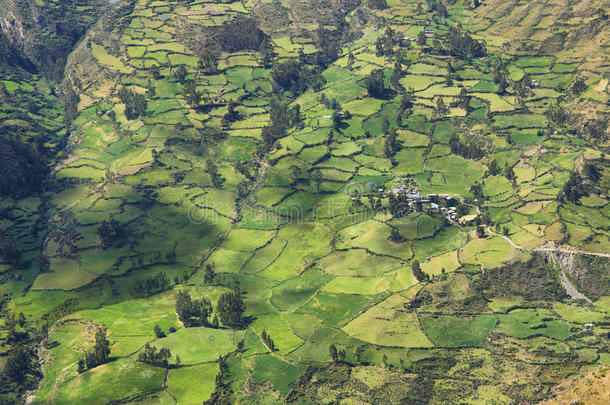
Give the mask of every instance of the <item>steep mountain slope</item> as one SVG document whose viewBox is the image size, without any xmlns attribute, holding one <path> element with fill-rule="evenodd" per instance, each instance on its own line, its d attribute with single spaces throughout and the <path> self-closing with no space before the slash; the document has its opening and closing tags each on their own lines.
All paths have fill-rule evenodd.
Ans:
<svg viewBox="0 0 610 405">
<path fill-rule="evenodd" d="M 608 362 L 608 259 L 610 222 L 607 105 L 608 26 L 603 17 L 604 2 L 485 2 L 475 7 L 462 2 L 374 1 L 234 1 L 122 0 L 97 19 L 91 8 L 86 17 L 96 21 L 69 56 L 62 83 L 66 110 L 52 114 L 42 106 L 40 116 L 54 119 L 49 131 L 65 139 L 66 148 L 40 200 L 9 200 L 4 227 L 25 253 L 4 266 L 8 341 L 16 328 L 41 334 L 39 357 L 44 375 L 31 403 L 278 403 L 320 403 L 338 401 L 361 403 L 530 403 L 548 398 L 566 376 Z M 583 253 L 594 272 L 563 270 L 544 258 L 549 251 Z M 45 85 L 34 76 L 4 82 L 14 98 L 27 97 L 27 81 Z M 562 277 L 569 278 L 593 303 L 574 302 L 561 287 Z M 23 49 L 37 64 L 43 61 L 17 42 L 12 28 L 11 49 Z M 568 40 L 560 43 L 556 37 L 572 26 Z M 42 199 L 44 216 L 32 214 Z M 59 13 L 56 21 L 69 21 L 72 15 Z M 24 313 L 22 325 L 9 316 Z"/>
<path fill-rule="evenodd" d="M 49 78 L 56 80 L 61 80 L 66 59 L 75 44 L 87 30 L 103 13 L 109 5 L 108 0 L 39 0 L 34 2 L 19 0 L 6 0 L 0 6 L 0 32 L 14 47 L 22 51 L 25 56 L 36 65 L 39 70 L 46 73 Z"/>
</svg>

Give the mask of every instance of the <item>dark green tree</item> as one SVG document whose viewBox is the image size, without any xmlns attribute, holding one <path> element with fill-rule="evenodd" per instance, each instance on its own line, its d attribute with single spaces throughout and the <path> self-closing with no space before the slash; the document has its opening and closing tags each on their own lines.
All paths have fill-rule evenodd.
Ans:
<svg viewBox="0 0 610 405">
<path fill-rule="evenodd" d="M 219 57 L 219 53 L 213 49 L 205 48 L 201 53 L 200 57 L 197 64 L 198 70 L 204 74 L 212 74 L 216 73 L 218 69 Z"/>
<path fill-rule="evenodd" d="M 430 278 L 428 274 L 424 272 L 421 268 L 420 262 L 418 260 L 414 260 L 411 267 L 414 277 L 420 282 L 425 282 L 429 281 Z"/>
<path fill-rule="evenodd" d="M 152 77 L 152 78 L 156 80 L 160 78 L 160 70 L 158 65 L 154 64 L 152 65 L 151 66 L 149 72 Z"/>
<path fill-rule="evenodd" d="M 587 87 L 584 79 L 581 75 L 575 79 L 570 88 L 570 93 L 575 96 L 576 96 L 582 93 L 586 88 Z"/>
<path fill-rule="evenodd" d="M 146 98 L 144 94 L 136 93 L 123 87 L 121 87 L 118 92 L 118 95 L 122 103 L 125 104 L 125 115 L 128 120 L 132 120 L 145 115 L 147 107 L 147 102 Z"/>
<path fill-rule="evenodd" d="M 216 276 L 216 274 L 214 270 L 214 266 L 210 263 L 207 263 L 205 267 L 204 274 L 204 282 L 206 285 L 210 285 L 214 283 Z"/>
<path fill-rule="evenodd" d="M 154 333 L 157 338 L 162 338 L 166 336 L 166 335 L 157 324 L 156 326 L 155 324 L 154 329 Z"/>
<path fill-rule="evenodd" d="M 388 6 L 386 0 L 368 0 L 367 4 L 369 8 L 380 10 L 386 9 Z"/>
<path fill-rule="evenodd" d="M 17 244 L 14 239 L 0 229 L 0 262 L 11 264 L 16 264 L 21 255 L 21 252 L 18 248 Z"/>
<path fill-rule="evenodd" d="M 416 41 L 417 45 L 421 46 L 422 47 L 426 45 L 426 41 L 427 39 L 426 34 L 424 29 L 422 29 L 419 33 Z"/>
<path fill-rule="evenodd" d="M 275 345 L 272 339 L 266 331 L 267 330 L 263 330 L 261 334 L 261 338 L 263 342 L 269 349 L 269 350 L 274 351 L 276 350 Z"/>
<path fill-rule="evenodd" d="M 102 248 L 105 249 L 116 245 L 124 241 L 127 235 L 125 228 L 117 221 L 113 217 L 108 221 L 103 220 L 98 230 L 98 234 L 100 238 Z"/>
<path fill-rule="evenodd" d="M 245 306 L 241 295 L 231 291 L 222 294 L 219 298 L 217 305 L 217 311 L 222 324 L 228 327 L 235 328 L 242 326 L 244 322 L 243 314 L 245 311 Z"/>
<path fill-rule="evenodd" d="M 192 81 L 188 81 L 190 82 L 185 83 L 183 90 L 184 99 L 192 108 L 196 109 L 200 107 L 202 98 L 202 94 L 197 90 L 197 85 Z"/>
<path fill-rule="evenodd" d="M 171 354 L 170 350 L 166 348 L 161 348 L 158 352 L 156 347 L 147 343 L 138 355 L 138 361 L 155 366 L 159 367 L 163 367 L 167 368 L 169 365 L 169 359 L 171 358 Z"/>
<path fill-rule="evenodd" d="M 435 112 L 436 115 L 441 117 L 446 115 L 450 112 L 448 108 L 444 102 L 443 98 L 439 96 L 437 99 L 436 107 Z"/>
<path fill-rule="evenodd" d="M 329 347 L 329 353 L 331 358 L 334 363 L 338 363 L 339 361 L 339 356 L 337 348 L 334 344 L 330 344 Z"/>
<path fill-rule="evenodd" d="M 403 240 L 403 238 L 397 228 L 392 227 L 391 230 L 390 234 L 388 238 L 390 240 L 394 242 L 399 242 Z"/>
<path fill-rule="evenodd" d="M 212 159 L 208 159 L 206 162 L 206 166 L 205 170 L 210 176 L 213 185 L 218 188 L 222 187 L 222 186 L 224 182 L 224 178 L 219 173 L 216 165 Z"/>
<path fill-rule="evenodd" d="M 505 163 L 504 173 L 505 177 L 509 180 L 512 181 L 516 179 L 516 175 L 515 175 L 513 167 L 508 164 L 508 162 Z"/>
<path fill-rule="evenodd" d="M 183 290 L 176 293 L 175 302 L 176 313 L 179 319 L 184 325 L 185 327 L 200 326 L 205 326 L 209 325 L 208 319 L 212 312 L 212 307 L 210 301 L 204 298 L 197 300 L 193 300 L 188 292 Z"/>
<path fill-rule="evenodd" d="M 184 65 L 179 65 L 174 71 L 174 77 L 179 83 L 184 84 L 188 73 Z"/>
<path fill-rule="evenodd" d="M 110 350 L 109 343 L 106 336 L 107 333 L 105 328 L 101 327 L 97 329 L 95 335 L 95 343 L 93 347 L 90 351 L 86 352 L 84 357 L 83 362 L 84 369 L 90 369 L 102 364 L 106 363 L 110 354 Z"/>
<path fill-rule="evenodd" d="M 363 345 L 359 345 L 356 349 L 354 355 L 355 357 L 357 362 L 361 364 L 364 362 L 365 350 L 365 346 Z"/>
<path fill-rule="evenodd" d="M 30 357 L 25 347 L 20 344 L 15 344 L 10 348 L 4 367 L 4 374 L 18 383 L 22 382 L 30 371 L 31 364 Z"/>
<path fill-rule="evenodd" d="M 368 93 L 371 97 L 378 98 L 382 98 L 384 94 L 385 90 L 384 83 L 384 75 L 382 69 L 376 69 L 369 74 L 366 81 Z"/>
<path fill-rule="evenodd" d="M 493 176 L 497 175 L 500 171 L 500 168 L 495 158 L 493 158 L 488 165 L 488 174 L 492 176 Z"/>
</svg>

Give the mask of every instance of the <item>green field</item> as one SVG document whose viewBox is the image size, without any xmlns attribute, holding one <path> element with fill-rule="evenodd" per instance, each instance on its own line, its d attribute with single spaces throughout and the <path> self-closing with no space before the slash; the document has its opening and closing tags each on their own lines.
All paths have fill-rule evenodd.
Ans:
<svg viewBox="0 0 610 405">
<path fill-rule="evenodd" d="M 228 2 L 165 0 L 127 0 L 122 2 L 37 0 L 31 3 L 57 33 L 24 19 L 24 50 L 0 38 L 0 157 L 0 288 L 5 299 L 0 324 L 0 364 L 14 365 L 21 346 L 34 359 L 23 375 L 1 377 L 0 403 L 21 403 L 27 394 L 33 404 L 374 403 L 538 403 L 552 397 L 567 377 L 608 364 L 610 214 L 607 112 L 608 31 L 600 1 L 563 6 L 549 3 L 457 2 L 376 1 L 356 2 Z M 74 26 L 74 45 L 55 38 L 67 26 Z M 98 331 L 105 331 L 109 353 L 96 353 Z M 145 358 L 152 348 L 171 352 L 163 362 Z M 103 358 L 100 364 L 82 363 L 92 353 Z M 52 25 L 65 13 L 71 21 Z M 51 54 L 60 44 L 71 50 Z"/>
</svg>

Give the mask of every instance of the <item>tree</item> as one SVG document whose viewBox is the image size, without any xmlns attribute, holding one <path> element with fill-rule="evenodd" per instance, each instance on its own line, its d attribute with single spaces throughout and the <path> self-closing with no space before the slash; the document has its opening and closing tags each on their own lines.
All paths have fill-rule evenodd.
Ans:
<svg viewBox="0 0 610 405">
<path fill-rule="evenodd" d="M 123 87 L 121 87 L 118 92 L 118 95 L 122 103 L 125 104 L 125 115 L 128 120 L 132 120 L 145 115 L 147 107 L 147 100 L 143 94 L 136 93 Z"/>
<path fill-rule="evenodd" d="M 426 39 L 427 39 L 426 35 L 425 30 L 422 29 L 419 33 L 416 41 L 417 45 L 421 46 L 422 47 L 426 45 Z"/>
<path fill-rule="evenodd" d="M 378 98 L 382 98 L 384 94 L 385 90 L 384 83 L 384 75 L 382 69 L 374 69 L 369 75 L 366 82 L 367 86 L 368 93 L 371 97 Z"/>
<path fill-rule="evenodd" d="M 322 172 L 319 170 L 321 169 L 315 168 L 311 175 L 313 177 L 312 178 L 316 184 L 317 193 L 318 191 L 319 193 L 321 183 L 322 181 Z"/>
<path fill-rule="evenodd" d="M 100 238 L 102 248 L 105 249 L 116 245 L 122 242 L 126 236 L 127 233 L 120 223 L 113 218 L 108 221 L 103 220 L 98 230 L 98 234 Z"/>
<path fill-rule="evenodd" d="M 26 324 L 26 319 L 23 313 L 24 312 L 20 312 L 18 317 L 17 324 L 22 328 L 24 328 Z"/>
<path fill-rule="evenodd" d="M 575 96 L 576 96 L 582 93 L 586 88 L 587 87 L 584 79 L 581 75 L 575 79 L 570 88 L 570 93 Z"/>
<path fill-rule="evenodd" d="M 450 30 L 447 40 L 450 49 L 450 53 L 454 56 L 464 59 L 480 58 L 487 54 L 486 46 L 484 42 L 473 39 L 468 31 L 465 31 L 461 26 L 457 25 Z"/>
<path fill-rule="evenodd" d="M 156 347 L 147 343 L 142 350 L 138 355 L 138 361 L 155 366 L 159 367 L 163 367 L 167 368 L 169 365 L 168 361 L 171 357 L 171 353 L 169 349 L 165 348 L 161 348 L 158 352 Z"/>
<path fill-rule="evenodd" d="M 180 65 L 175 69 L 174 73 L 174 77 L 180 84 L 184 84 L 188 73 L 184 65 Z"/>
<path fill-rule="evenodd" d="M 383 55 L 383 39 L 382 37 L 378 37 L 375 44 L 376 50 L 376 56 L 380 57 L 381 56 Z"/>
<path fill-rule="evenodd" d="M 602 175 L 600 171 L 593 163 L 589 162 L 585 162 L 583 165 L 582 169 L 582 173 L 584 177 L 588 178 L 591 182 L 597 182 L 601 179 Z"/>
<path fill-rule="evenodd" d="M 156 90 L 152 83 L 153 82 L 149 79 L 148 78 L 146 86 L 147 90 L 146 94 L 148 98 L 154 98 L 156 95 Z"/>
<path fill-rule="evenodd" d="M 197 89 L 196 83 L 189 81 L 184 86 L 183 91 L 184 99 L 191 107 L 195 109 L 199 108 L 201 103 L 202 95 Z"/>
<path fill-rule="evenodd" d="M 339 361 L 339 356 L 338 351 L 335 345 L 334 344 L 330 344 L 329 347 L 329 353 L 331 358 L 334 363 L 338 363 Z"/>
<path fill-rule="evenodd" d="M 107 332 L 105 328 L 102 327 L 97 329 L 95 336 L 95 343 L 94 350 L 99 360 L 99 364 L 106 362 L 108 357 L 110 353 L 109 343 L 106 337 Z"/>
<path fill-rule="evenodd" d="M 394 151 L 388 139 L 384 139 L 384 156 L 389 159 L 392 159 L 394 155 Z"/>
<path fill-rule="evenodd" d="M 213 284 L 216 277 L 216 274 L 214 270 L 214 266 L 210 263 L 207 263 L 205 267 L 204 274 L 204 283 L 208 285 Z"/>
<path fill-rule="evenodd" d="M 404 87 L 402 85 L 399 80 L 400 78 L 399 74 L 398 74 L 395 69 L 392 73 L 390 80 L 390 85 L 395 91 L 399 93 L 404 91 Z"/>
<path fill-rule="evenodd" d="M 459 94 L 458 98 L 458 102 L 462 109 L 466 110 L 468 113 L 470 104 L 471 96 L 469 96 L 467 91 L 466 88 L 462 87 Z"/>
<path fill-rule="evenodd" d="M 506 68 L 503 61 L 499 60 L 494 67 L 493 65 L 491 69 L 494 76 L 494 81 L 498 86 L 498 90 L 499 94 L 504 94 L 509 86 L 509 82 L 507 73 Z"/>
<path fill-rule="evenodd" d="M 183 290 L 184 291 L 177 291 L 175 304 L 176 312 L 179 319 L 184 325 L 185 327 L 200 326 L 205 326 L 209 325 L 208 319 L 212 312 L 212 307 L 210 301 L 204 298 L 197 300 L 193 300 L 188 292 Z"/>
<path fill-rule="evenodd" d="M 405 112 L 407 110 L 412 108 L 413 106 L 413 102 L 415 98 L 414 93 L 414 89 L 410 87 L 406 91 L 402 96 L 400 102 L 399 109 L 401 114 Z"/>
<path fill-rule="evenodd" d="M 391 230 L 390 234 L 388 238 L 390 240 L 394 242 L 399 242 L 403 240 L 403 238 L 397 228 L 392 227 Z"/>
<path fill-rule="evenodd" d="M 586 191 L 584 187 L 583 180 L 580 175 L 576 172 L 571 172 L 568 181 L 564 185 L 560 193 L 560 200 L 564 199 L 573 203 L 577 204 L 582 196 L 587 195 Z"/>
<path fill-rule="evenodd" d="M 562 126 L 568 119 L 568 115 L 563 107 L 558 103 L 550 106 L 545 113 L 545 114 L 551 123 L 558 127 Z"/>
<path fill-rule="evenodd" d="M 223 325 L 233 328 L 236 328 L 242 326 L 244 321 L 243 315 L 245 308 L 241 294 L 237 294 L 233 291 L 222 294 L 219 298 L 217 305 L 217 311 L 220 319 Z"/>
<path fill-rule="evenodd" d="M 355 62 L 355 58 L 353 53 L 351 49 L 349 49 L 348 52 L 348 59 L 347 66 L 348 70 L 352 71 L 353 69 L 353 65 Z"/>
<path fill-rule="evenodd" d="M 156 326 L 155 324 L 154 329 L 154 333 L 157 339 L 158 338 L 162 338 L 166 337 L 166 335 L 157 324 Z"/>
<path fill-rule="evenodd" d="M 382 10 L 388 7 L 386 0 L 368 0 L 368 4 L 367 2 L 368 7 L 373 9 Z"/>
<path fill-rule="evenodd" d="M 151 76 L 156 80 L 160 78 L 160 70 L 158 65 L 155 64 L 151 65 L 151 66 L 149 71 Z"/>
<path fill-rule="evenodd" d="M 364 361 L 365 350 L 365 346 L 363 345 L 359 345 L 356 349 L 354 355 L 357 361 L 357 362 L 362 364 Z"/>
<path fill-rule="evenodd" d="M 439 96 L 438 98 L 437 96 L 437 102 L 436 107 L 435 114 L 439 116 L 444 116 L 448 114 L 449 110 L 445 103 L 444 104 L 443 98 Z"/>
<path fill-rule="evenodd" d="M 273 341 L 269 335 L 266 331 L 267 330 L 263 330 L 261 334 L 261 338 L 263 342 L 267 347 L 270 351 L 276 351 L 275 346 Z"/>
<path fill-rule="evenodd" d="M 30 358 L 26 349 L 26 348 L 19 344 L 17 344 L 12 346 L 6 359 L 6 362 L 4 368 L 4 374 L 18 382 L 22 382 L 25 378 L 30 369 Z"/>
<path fill-rule="evenodd" d="M 261 64 L 265 67 L 269 67 L 271 64 L 275 56 L 275 54 L 273 46 L 268 39 L 264 39 L 261 43 L 258 50 L 262 56 L 261 60 Z"/>
<path fill-rule="evenodd" d="M 222 177 L 218 171 L 217 167 L 213 160 L 209 159 L 206 162 L 206 169 L 205 167 L 206 172 L 210 175 L 212 183 L 215 187 L 220 188 L 224 182 L 224 178 Z"/>
<path fill-rule="evenodd" d="M 205 74 L 212 74 L 217 72 L 218 66 L 219 53 L 213 49 L 205 48 L 201 53 L 197 66 L 199 71 Z"/>
<path fill-rule="evenodd" d="M 271 72 L 274 88 L 279 89 L 287 90 L 297 94 L 304 92 L 307 88 L 311 87 L 315 90 L 320 90 L 326 81 L 322 75 L 320 70 L 303 66 L 293 59 L 288 59 L 287 61 L 274 64 Z"/>
<path fill-rule="evenodd" d="M 508 162 L 505 163 L 504 173 L 506 178 L 511 181 L 515 180 L 516 176 L 514 172 L 514 171 L 513 167 L 508 164 Z"/>
<path fill-rule="evenodd" d="M 170 286 L 170 281 L 167 276 L 164 272 L 159 272 L 153 276 L 149 276 L 143 281 L 139 279 L 136 279 L 134 285 L 134 289 L 136 293 L 141 293 L 147 296 L 160 292 L 167 290 Z"/>
<path fill-rule="evenodd" d="M 102 327 L 97 328 L 95 335 L 95 343 L 92 349 L 85 353 L 84 359 L 82 359 L 82 370 L 90 369 L 107 362 L 110 352 L 109 343 L 106 336 L 106 329 Z"/>
<path fill-rule="evenodd" d="M 490 176 L 494 176 L 498 174 L 500 171 L 500 169 L 496 159 L 494 158 L 493 158 L 488 165 L 488 173 Z"/>
<path fill-rule="evenodd" d="M 289 171 L 294 183 L 298 182 L 298 181 L 302 174 L 301 168 L 299 166 L 295 165 L 291 165 L 289 168 Z"/>
<path fill-rule="evenodd" d="M 8 264 L 16 264 L 21 255 L 21 251 L 19 250 L 17 244 L 14 239 L 0 229 L 0 262 L 4 262 Z"/>
<path fill-rule="evenodd" d="M 201 42 L 200 49 L 204 48 L 217 49 L 231 53 L 246 50 L 254 51 L 260 49 L 262 43 L 268 40 L 268 36 L 258 27 L 257 19 L 245 16 L 240 16 L 234 19 L 230 19 L 219 26 L 209 28 L 205 31 L 206 35 Z M 221 1 L 224 3 L 228 3 L 232 1 Z M 220 1 L 215 2 L 220 4 Z"/>
<path fill-rule="evenodd" d="M 482 200 L 484 196 L 483 191 L 482 185 L 481 184 L 477 182 L 471 186 L 469 191 L 473 194 L 474 198 L 480 201 Z"/>
<path fill-rule="evenodd" d="M 333 122 L 333 128 L 338 131 L 340 131 L 340 128 L 342 120 L 342 115 L 341 113 L 337 111 L 333 111 L 331 118 Z"/>
<path fill-rule="evenodd" d="M 420 262 L 418 260 L 414 260 L 411 267 L 414 277 L 420 282 L 425 282 L 429 281 L 430 278 L 428 274 L 424 272 L 421 268 Z"/>
<path fill-rule="evenodd" d="M 477 226 L 476 231 L 478 238 L 484 238 L 486 234 L 485 233 L 485 228 L 482 226 Z"/>
</svg>

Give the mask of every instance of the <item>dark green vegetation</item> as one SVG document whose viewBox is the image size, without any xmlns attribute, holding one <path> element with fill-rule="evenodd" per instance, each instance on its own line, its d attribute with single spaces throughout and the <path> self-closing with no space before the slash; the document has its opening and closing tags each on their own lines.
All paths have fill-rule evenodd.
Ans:
<svg viewBox="0 0 610 405">
<path fill-rule="evenodd" d="M 549 397 L 554 386 L 572 374 L 608 363 L 610 213 L 607 120 L 608 25 L 602 1 L 509 3 L 491 0 L 484 3 L 405 0 L 256 2 L 185 0 L 125 0 L 101 7 L 99 1 L 11 0 L 6 7 L 27 35 L 21 42 L 0 16 L 0 194 L 0 267 L 3 322 L 0 327 L 3 401 L 11 403 L 32 388 L 32 404 L 130 404 L 271 403 L 530 403 Z"/>
</svg>

